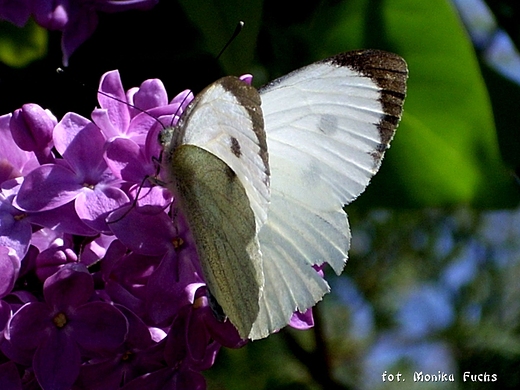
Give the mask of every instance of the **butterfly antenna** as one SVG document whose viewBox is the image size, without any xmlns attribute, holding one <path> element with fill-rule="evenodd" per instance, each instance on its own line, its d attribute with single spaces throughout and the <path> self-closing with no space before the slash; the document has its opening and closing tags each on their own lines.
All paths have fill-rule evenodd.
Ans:
<svg viewBox="0 0 520 390">
<path fill-rule="evenodd" d="M 124 212 L 122 216 L 121 216 L 115 220 L 111 221 L 108 221 L 107 224 L 111 224 L 116 223 L 120 221 L 127 216 L 130 212 L 132 210 L 137 206 L 137 202 L 138 202 L 141 191 L 144 187 L 144 183 L 148 180 L 150 180 L 150 176 L 146 175 L 143 179 L 140 184 L 135 197 L 132 203 L 131 207 L 129 207 L 127 211 Z"/>
<path fill-rule="evenodd" d="M 170 123 L 170 127 L 173 127 L 173 122 L 175 118 L 176 117 L 180 117 L 179 112 L 184 105 L 184 104 L 188 98 L 192 93 L 191 91 L 190 93 L 186 94 L 186 95 L 183 99 L 179 105 L 176 112 L 175 113 L 172 117 L 172 119 Z"/>
<path fill-rule="evenodd" d="M 218 60 L 227 48 L 240 33 L 242 30 L 245 24 L 243 21 L 239 21 L 236 26 L 234 31 L 232 35 L 221 50 L 216 57 L 217 61 Z M 170 123 L 170 127 L 173 127 L 173 122 L 174 118 L 179 116 L 178 114 L 180 109 L 184 104 L 186 100 L 189 96 L 189 94 L 184 97 L 184 98 L 175 114 L 172 118 L 172 122 Z"/>
<path fill-rule="evenodd" d="M 234 32 L 230 38 L 221 50 L 216 57 L 217 61 L 218 60 L 227 48 L 238 35 L 239 35 L 243 28 L 245 24 L 243 21 L 239 21 L 234 31 Z"/>
</svg>

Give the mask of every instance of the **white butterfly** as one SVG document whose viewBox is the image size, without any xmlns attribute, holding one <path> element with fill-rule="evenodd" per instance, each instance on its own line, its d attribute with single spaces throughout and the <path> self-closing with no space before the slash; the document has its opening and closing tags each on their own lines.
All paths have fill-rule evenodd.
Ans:
<svg viewBox="0 0 520 390">
<path fill-rule="evenodd" d="M 303 312 L 316 304 L 329 290 L 328 283 L 314 270 L 313 265 L 329 264 L 339 275 L 346 263 L 350 240 L 348 221 L 342 208 L 362 192 L 378 169 L 400 119 L 406 89 L 407 69 L 405 61 L 395 54 L 374 50 L 344 53 L 300 69 L 272 82 L 258 91 L 234 77 L 225 77 L 210 85 L 194 99 L 175 128 L 163 162 L 171 179 L 170 190 L 175 194 L 192 230 L 208 288 L 243 338 L 260 339 L 287 325 L 294 311 Z"/>
</svg>

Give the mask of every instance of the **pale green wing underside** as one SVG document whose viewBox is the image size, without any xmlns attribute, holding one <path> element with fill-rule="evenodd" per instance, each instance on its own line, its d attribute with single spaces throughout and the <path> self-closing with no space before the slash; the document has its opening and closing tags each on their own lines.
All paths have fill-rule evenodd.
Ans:
<svg viewBox="0 0 520 390">
<path fill-rule="evenodd" d="M 254 216 L 247 196 L 242 184 L 234 172 L 221 160 L 212 154 L 198 147 L 190 145 L 182 145 L 176 149 L 171 161 L 171 170 L 175 173 L 177 185 L 175 191 L 179 199 L 180 205 L 188 220 L 196 243 L 197 250 L 208 288 L 238 331 L 243 339 L 247 338 L 253 323 L 257 317 L 259 309 L 259 300 L 264 282 Z"/>
</svg>

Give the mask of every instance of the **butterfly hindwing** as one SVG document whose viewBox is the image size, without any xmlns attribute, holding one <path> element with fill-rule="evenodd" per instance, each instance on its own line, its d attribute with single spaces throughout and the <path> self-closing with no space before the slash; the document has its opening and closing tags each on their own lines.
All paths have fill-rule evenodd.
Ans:
<svg viewBox="0 0 520 390">
<path fill-rule="evenodd" d="M 302 312 L 311 307 L 330 289 L 327 284 L 311 267 L 326 262 L 339 274 L 345 265 L 350 241 L 350 234 L 347 217 L 341 208 L 356 198 L 366 187 L 379 168 L 384 152 L 389 146 L 400 118 L 406 88 L 407 66 L 402 58 L 394 54 L 373 50 L 346 53 L 310 65 L 276 80 L 260 90 L 271 167 L 271 200 L 267 223 L 263 225 L 259 235 L 265 279 L 264 291 L 260 303 L 260 313 L 250 335 L 251 339 L 261 338 L 286 325 L 294 311 Z"/>
<path fill-rule="evenodd" d="M 244 188 L 235 173 L 219 158 L 203 149 L 192 145 L 181 145 L 175 152 L 171 161 L 172 170 L 175 170 L 176 184 L 175 192 L 179 197 L 179 203 L 190 225 L 195 242 L 200 262 L 208 288 L 242 337 L 246 339 L 259 310 L 259 299 L 264 283 L 254 215 Z"/>
</svg>

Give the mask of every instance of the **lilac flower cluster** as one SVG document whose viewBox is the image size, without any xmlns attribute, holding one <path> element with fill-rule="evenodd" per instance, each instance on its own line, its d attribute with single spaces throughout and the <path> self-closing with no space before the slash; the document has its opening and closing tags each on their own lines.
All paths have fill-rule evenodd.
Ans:
<svg viewBox="0 0 520 390">
<path fill-rule="evenodd" d="M 100 108 L 93 109 L 91 120 L 70 112 L 59 121 L 48 111 L 34 104 L 27 104 L 14 112 L 0 117 L 0 386 L 4 389 L 41 388 L 45 390 L 92 389 L 204 389 L 205 383 L 200 371 L 211 367 L 220 346 L 235 348 L 245 344 L 230 321 L 218 321 L 211 309 L 192 237 L 183 216 L 175 208 L 175 201 L 166 189 L 144 178 L 157 175 L 160 152 L 158 137 L 164 127 L 173 125 L 194 96 L 187 89 L 169 102 L 163 83 L 156 79 L 144 81 L 140 87 L 124 91 L 118 72 L 113 70 L 102 77 L 98 97 Z M 313 320 L 309 312 L 295 317 L 291 325 L 307 329 Z"/>
<path fill-rule="evenodd" d="M 48 30 L 57 30 L 62 32 L 62 41 L 63 63 L 67 67 L 68 60 L 72 53 L 94 33 L 98 23 L 98 11 L 110 13 L 123 11 L 131 9 L 138 9 L 142 10 L 152 8 L 159 0 L 0 0 L 0 20 L 6 20 L 20 27 L 25 26 L 31 14 L 39 25 Z"/>
</svg>

